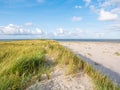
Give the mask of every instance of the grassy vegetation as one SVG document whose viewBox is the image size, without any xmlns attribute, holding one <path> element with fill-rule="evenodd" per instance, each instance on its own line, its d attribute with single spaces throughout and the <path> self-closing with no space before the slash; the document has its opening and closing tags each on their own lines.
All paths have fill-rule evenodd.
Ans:
<svg viewBox="0 0 120 90">
<path fill-rule="evenodd" d="M 90 53 L 87 54 L 90 56 L 92 56 L 92 54 Z"/>
<path fill-rule="evenodd" d="M 120 53 L 119 52 L 115 52 L 116 57 L 117 56 L 120 56 Z"/>
<path fill-rule="evenodd" d="M 49 70 L 49 65 L 45 65 L 47 64 L 47 62 L 45 57 L 46 51 L 42 46 L 42 40 L 41 42 L 37 41 L 18 41 L 14 42 L 1 42 L 0 45 L 0 90 L 7 90 L 12 89 L 14 90 L 19 89 L 23 89 L 27 87 L 31 82 L 35 81 L 35 79 L 40 78 L 42 74 L 46 74 L 48 78 L 49 76 L 48 72 Z"/>
<path fill-rule="evenodd" d="M 68 69 L 68 73 L 70 74 L 74 74 L 80 71 L 84 71 L 86 73 L 92 78 L 95 83 L 96 87 L 95 89 L 98 90 L 119 90 L 120 88 L 115 86 L 106 76 L 103 76 L 92 68 L 88 63 L 83 62 L 83 60 L 79 58 L 75 55 L 69 50 L 65 48 L 60 45 L 56 41 L 48 40 L 30 40 L 26 41 L 0 42 L 0 90 L 22 90 L 24 89 L 33 83 L 37 80 L 40 80 L 42 74 L 46 74 L 46 75 L 48 79 L 50 78 L 50 74 L 51 68 L 55 65 L 63 65 L 67 67 Z M 47 57 L 51 57 L 55 60 L 50 63 Z"/>
</svg>

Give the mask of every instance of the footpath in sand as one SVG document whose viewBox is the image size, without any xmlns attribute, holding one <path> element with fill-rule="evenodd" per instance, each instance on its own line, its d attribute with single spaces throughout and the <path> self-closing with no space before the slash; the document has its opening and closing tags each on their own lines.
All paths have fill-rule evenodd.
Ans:
<svg viewBox="0 0 120 90">
<path fill-rule="evenodd" d="M 51 76 L 49 80 L 47 80 L 46 76 L 43 76 L 41 81 L 33 85 L 26 90 L 94 90 L 93 88 L 93 84 L 91 79 L 85 74 L 82 72 L 79 73 L 73 77 L 74 76 L 69 75 L 65 75 L 65 68 L 61 67 L 63 68 L 57 66 L 57 68 L 56 66 L 51 74 Z"/>
<path fill-rule="evenodd" d="M 71 49 L 71 51 L 72 51 L 80 57 L 85 61 L 91 64 L 94 68 L 98 70 L 102 73 L 106 75 L 116 83 L 119 85 L 120 85 L 120 54 L 119 56 L 120 52 L 120 43 L 116 43 L 104 42 L 61 42 L 59 43 L 67 48 Z"/>
</svg>

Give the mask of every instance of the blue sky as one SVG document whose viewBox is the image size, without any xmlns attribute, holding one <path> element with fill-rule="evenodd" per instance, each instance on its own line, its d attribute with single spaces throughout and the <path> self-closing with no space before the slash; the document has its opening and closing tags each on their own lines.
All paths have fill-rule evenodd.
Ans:
<svg viewBox="0 0 120 90">
<path fill-rule="evenodd" d="M 120 39 L 120 0 L 0 0 L 0 39 L 27 39 L 48 38 L 52 38 L 50 39 L 59 38 L 65 38 L 72 39 L 70 38 L 85 39 L 93 39 L 91 38 L 100 39 Z"/>
</svg>

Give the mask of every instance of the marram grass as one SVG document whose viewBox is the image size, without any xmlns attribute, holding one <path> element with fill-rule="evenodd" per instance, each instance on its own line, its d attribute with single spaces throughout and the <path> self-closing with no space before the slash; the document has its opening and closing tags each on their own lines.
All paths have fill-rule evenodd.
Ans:
<svg viewBox="0 0 120 90">
<path fill-rule="evenodd" d="M 79 58 L 69 50 L 60 45 L 59 44 L 58 42 L 51 40 L 25 40 L 27 41 L 22 41 L 4 42 L 0 42 L 0 90 L 21 90 L 26 89 L 30 85 L 34 83 L 41 78 L 42 74 L 46 74 L 47 78 L 50 79 L 50 76 L 51 68 L 55 66 L 56 65 L 63 65 L 67 67 L 68 69 L 68 73 L 70 74 L 74 74 L 78 72 L 83 71 L 90 76 L 93 80 L 95 84 L 95 90 L 120 90 L 120 88 L 113 84 L 111 80 L 109 80 L 106 76 L 102 76 L 99 72 L 95 71 L 88 63 L 83 62 L 83 60 Z M 54 59 L 51 64 L 48 59 L 48 57 L 50 57 Z"/>
</svg>

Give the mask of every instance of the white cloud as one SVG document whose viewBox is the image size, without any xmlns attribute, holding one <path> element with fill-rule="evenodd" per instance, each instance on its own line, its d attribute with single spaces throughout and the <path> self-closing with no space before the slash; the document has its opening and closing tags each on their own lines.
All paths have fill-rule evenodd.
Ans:
<svg viewBox="0 0 120 90">
<path fill-rule="evenodd" d="M 82 20 L 82 17 L 74 16 L 72 17 L 72 21 L 77 22 Z"/>
<path fill-rule="evenodd" d="M 43 33 L 41 29 L 37 28 L 36 27 L 36 31 L 35 29 L 36 33 L 41 34 Z"/>
<path fill-rule="evenodd" d="M 118 15 L 104 10 L 105 9 L 101 9 L 99 14 L 99 18 L 98 19 L 102 21 L 104 21 L 117 20 L 118 19 Z"/>
<path fill-rule="evenodd" d="M 120 13 L 120 8 L 115 8 L 110 11 L 113 13 Z"/>
<path fill-rule="evenodd" d="M 58 28 L 56 32 L 52 33 L 56 36 L 64 36 L 66 33 L 64 29 L 62 28 Z"/>
<path fill-rule="evenodd" d="M 81 9 L 83 7 L 79 5 L 76 5 L 75 8 L 77 9 Z"/>
<path fill-rule="evenodd" d="M 0 26 L 0 34 L 16 34 L 14 33 L 18 34 L 21 30 L 22 31 L 21 27 L 16 25 L 10 24 L 7 26 Z"/>
<path fill-rule="evenodd" d="M 84 5 L 88 6 L 91 2 L 91 0 L 82 0 L 85 1 L 86 4 Z"/>
<path fill-rule="evenodd" d="M 97 14 L 98 16 L 99 14 L 98 20 L 105 21 L 118 20 L 119 20 L 120 14 L 120 0 L 103 0 L 105 1 L 101 0 L 97 0 L 99 1 L 95 4 L 90 6 L 91 11 Z"/>
<path fill-rule="evenodd" d="M 101 5 L 102 9 L 103 7 L 107 7 L 111 5 L 111 2 L 110 1 L 106 1 L 102 4 Z"/>
<path fill-rule="evenodd" d="M 66 30 L 63 28 L 58 28 L 57 31 L 53 32 L 55 34 L 52 34 L 56 37 L 74 37 L 72 38 L 77 37 L 81 37 L 85 35 L 85 32 L 79 28 L 75 28 L 70 30 Z"/>
<path fill-rule="evenodd" d="M 115 6 L 120 7 L 120 0 L 105 0 L 104 2 L 100 2 L 100 6 L 103 8 L 107 8 L 113 6 L 112 8 L 117 7 Z"/>
<path fill-rule="evenodd" d="M 116 23 L 118 24 L 109 25 L 107 29 L 106 27 L 106 30 L 115 31 L 120 31 L 120 23 Z"/>
<path fill-rule="evenodd" d="M 6 26 L 0 26 L 0 35 L 40 35 L 44 34 L 41 29 L 37 28 L 32 30 L 30 29 L 25 29 L 24 27 L 16 25 L 10 24 Z"/>
<path fill-rule="evenodd" d="M 96 6 L 94 6 L 94 5 L 90 5 L 89 7 L 92 12 L 97 13 L 100 11 L 94 7 Z"/>
<path fill-rule="evenodd" d="M 90 5 L 90 9 L 94 12 L 95 10 L 95 6 L 94 5 Z"/>
<path fill-rule="evenodd" d="M 10 24 L 6 26 L 0 26 L 0 38 L 10 38 L 8 39 L 15 38 L 13 39 L 18 38 L 31 38 L 29 39 L 34 38 L 89 38 L 93 37 L 102 38 L 106 36 L 106 34 L 102 32 L 92 32 L 88 30 L 89 31 L 85 30 L 80 29 L 82 28 L 77 28 L 67 29 L 69 30 L 62 28 L 58 28 L 54 31 L 48 32 L 50 31 L 44 32 L 40 29 L 41 28 L 35 27 L 31 29 L 24 27 L 24 25 L 22 26 L 11 24 Z M 111 27 L 109 27 L 109 30 L 115 30 L 119 31 L 118 30 L 120 31 L 120 24 L 118 23 L 119 24 L 111 25 Z"/>
<path fill-rule="evenodd" d="M 75 28 L 73 32 L 72 30 L 69 34 L 71 36 L 78 37 L 86 35 L 85 34 L 85 32 L 79 28 Z"/>
<path fill-rule="evenodd" d="M 30 22 L 28 22 L 23 25 L 28 26 L 32 26 L 34 24 Z"/>
</svg>

